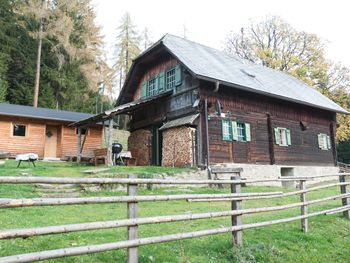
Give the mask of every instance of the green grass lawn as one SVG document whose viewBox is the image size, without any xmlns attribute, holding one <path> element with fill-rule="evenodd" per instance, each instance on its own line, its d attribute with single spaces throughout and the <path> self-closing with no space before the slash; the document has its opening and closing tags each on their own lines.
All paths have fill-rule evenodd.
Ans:
<svg viewBox="0 0 350 263">
<path fill-rule="evenodd" d="M 139 262 L 146 262 L 316 262 L 350 262 L 350 221 L 344 219 L 340 214 L 334 215 L 314 217 L 309 220 L 309 233 L 305 234 L 300 231 L 300 222 L 295 222 L 244 231 L 244 247 L 239 249 L 233 249 L 230 233 L 141 247 L 139 251 Z M 98 204 L 48 207 L 31 207 L 0 210 L 0 229 L 8 229 L 110 220 L 126 218 L 126 204 Z M 44 250 L 113 242 L 125 240 L 126 236 L 126 228 L 101 230 L 35 237 L 23 239 L 0 240 L 0 256 L 5 256 Z M 230 209 L 230 204 L 226 202 L 212 203 L 193 203 L 182 201 L 170 201 L 172 202 L 139 203 L 139 213 L 141 217 L 215 211 L 224 211 Z M 189 221 L 139 226 L 139 237 L 148 237 L 207 229 L 230 225 L 230 218 L 215 218 L 217 219 Z M 15 169 L 15 162 L 8 162 L 5 167 L 0 167 L 0 176 L 13 175 L 18 175 L 22 172 L 27 172 L 37 176 L 83 176 L 82 171 L 92 167 L 82 167 L 67 163 L 38 163 L 38 167 L 34 169 Z M 125 262 L 126 250 L 106 252 L 83 256 L 51 260 L 53 262 Z M 187 189 L 175 188 L 162 188 L 150 190 L 140 189 L 140 194 L 148 195 L 157 194 L 205 193 L 228 193 L 229 189 L 191 188 Z M 34 197 L 31 185 L 0 185 L 0 197 Z M 284 211 L 243 216 L 244 223 L 263 221 L 299 215 L 299 208 Z M 244 201 L 243 208 L 279 205 L 300 201 L 298 196 L 284 198 Z M 184 170 L 180 169 L 145 167 L 134 167 L 132 172 L 143 174 L 153 172 L 172 173 Z M 312 199 L 339 194 L 339 189 L 334 187 L 309 194 L 307 198 Z M 314 205 L 309 208 L 310 212 L 339 206 L 340 200 Z M 278 187 L 262 187 L 253 186 L 243 188 L 243 192 L 270 191 L 287 191 Z M 82 196 L 103 196 L 122 195 L 126 192 L 111 192 L 105 191 L 100 193 L 82 193 Z M 112 168 L 115 173 L 127 174 L 130 168 L 122 167 Z"/>
</svg>

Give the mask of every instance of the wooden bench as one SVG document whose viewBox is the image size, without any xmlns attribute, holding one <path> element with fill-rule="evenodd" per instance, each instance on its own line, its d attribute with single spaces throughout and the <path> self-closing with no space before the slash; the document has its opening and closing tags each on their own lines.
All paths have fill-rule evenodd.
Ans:
<svg viewBox="0 0 350 263">
<path fill-rule="evenodd" d="M 241 172 L 244 170 L 241 168 L 223 167 L 210 167 L 209 170 L 210 175 L 213 180 L 231 180 L 231 176 L 239 177 L 240 180 L 244 180 L 247 178 L 241 178 Z M 224 188 L 222 184 L 218 184 L 219 189 L 220 188 Z M 219 175 L 224 175 L 224 174 L 228 176 L 223 177 L 219 177 Z M 242 184 L 242 186 L 245 186 L 245 184 Z"/>
<path fill-rule="evenodd" d="M 104 163 L 104 165 L 107 165 L 108 161 L 108 153 L 107 148 L 103 148 L 99 149 L 96 149 L 92 152 L 94 152 L 94 163 L 96 167 L 98 165 L 98 161 L 103 159 Z"/>
</svg>

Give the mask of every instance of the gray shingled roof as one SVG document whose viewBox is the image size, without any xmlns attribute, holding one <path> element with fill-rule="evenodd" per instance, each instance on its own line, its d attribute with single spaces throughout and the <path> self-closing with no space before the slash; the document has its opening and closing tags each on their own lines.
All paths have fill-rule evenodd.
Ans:
<svg viewBox="0 0 350 263">
<path fill-rule="evenodd" d="M 192 125 L 195 120 L 199 117 L 199 113 L 187 116 L 173 120 L 167 122 L 160 127 L 159 130 L 163 130 L 167 129 L 181 126 L 186 125 Z"/>
<path fill-rule="evenodd" d="M 220 51 L 188 40 L 175 36 L 167 34 L 158 42 L 164 44 L 167 49 L 176 57 L 195 75 L 199 78 L 214 81 L 219 81 L 226 85 L 277 98 L 295 102 L 341 113 L 348 113 L 347 111 L 314 89 L 305 84 L 305 83 L 286 73 L 259 65 L 254 64 L 246 60 L 234 56 L 230 56 Z"/>
<path fill-rule="evenodd" d="M 74 112 L 68 111 L 58 110 L 43 108 L 37 108 L 30 106 L 17 105 L 13 104 L 0 103 L 0 115 L 13 116 L 33 118 L 37 119 L 54 120 L 61 121 L 74 122 L 94 116 L 95 115 L 84 113 Z"/>
</svg>

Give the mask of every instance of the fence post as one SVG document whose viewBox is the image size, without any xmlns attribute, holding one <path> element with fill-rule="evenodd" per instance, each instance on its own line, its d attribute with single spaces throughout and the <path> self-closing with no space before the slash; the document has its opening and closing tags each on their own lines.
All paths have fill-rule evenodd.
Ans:
<svg viewBox="0 0 350 263">
<path fill-rule="evenodd" d="M 346 185 L 340 185 L 340 190 L 341 194 L 347 194 L 347 189 Z M 345 197 L 343 198 L 342 199 L 342 206 L 347 206 L 349 204 L 348 199 L 349 198 Z M 350 219 L 350 210 L 347 210 L 343 212 L 343 214 L 346 219 Z M 346 182 L 346 178 L 345 175 L 340 175 L 339 178 L 340 183 L 344 183 Z"/>
<path fill-rule="evenodd" d="M 301 220 L 301 224 L 302 230 L 305 234 L 306 233 L 308 232 L 308 218 L 302 218 Z M 303 216 L 307 216 L 307 206 L 308 205 L 304 204 L 302 205 L 301 206 L 301 215 Z M 300 184 L 299 186 L 300 190 L 306 190 L 306 180 L 300 180 Z M 300 194 L 300 200 L 303 204 L 304 203 L 307 201 L 306 194 L 308 193 L 304 192 Z"/>
<path fill-rule="evenodd" d="M 243 234 L 242 230 L 238 230 L 240 231 L 233 231 L 232 234 L 232 241 L 234 245 L 239 245 L 239 246 L 243 244 Z M 232 217 L 231 215 L 232 226 L 237 226 L 242 225 L 242 215 L 233 215 Z M 238 200 L 240 201 L 232 201 L 231 204 L 231 209 L 233 210 L 237 210 L 242 209 L 242 200 Z M 231 193 L 241 193 L 241 184 L 233 183 L 231 185 Z M 242 178 L 239 176 L 235 176 L 231 177 L 231 180 L 239 180 Z"/>
<path fill-rule="evenodd" d="M 127 257 L 127 262 L 130 263 L 137 263 L 138 261 L 138 247 L 134 247 L 132 248 L 128 248 Z M 137 218 L 138 208 L 137 202 L 129 202 L 127 205 L 128 215 L 128 219 L 135 218 Z M 136 225 L 134 226 L 129 226 L 128 229 L 128 240 L 137 239 L 138 235 L 138 226 Z M 127 190 L 128 196 L 136 196 L 137 194 L 138 185 L 136 184 L 128 184 Z M 127 178 L 134 179 L 138 177 L 134 174 L 129 174 Z"/>
</svg>

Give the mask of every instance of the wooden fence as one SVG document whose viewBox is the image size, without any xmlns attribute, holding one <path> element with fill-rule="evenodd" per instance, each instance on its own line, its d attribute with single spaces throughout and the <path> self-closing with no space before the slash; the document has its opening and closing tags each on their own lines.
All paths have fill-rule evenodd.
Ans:
<svg viewBox="0 0 350 263">
<path fill-rule="evenodd" d="M 286 177 L 268 180 L 242 180 L 238 177 L 231 177 L 231 180 L 220 180 L 220 185 L 231 185 L 231 193 L 225 194 L 189 194 L 167 195 L 137 195 L 138 185 L 152 184 L 186 185 L 190 184 L 217 185 L 219 181 L 211 180 L 173 180 L 151 179 L 139 179 L 134 175 L 129 175 L 129 178 L 65 178 L 43 177 L 0 177 L 0 184 L 31 184 L 38 183 L 61 184 L 127 184 L 127 196 L 99 197 L 55 198 L 36 198 L 28 199 L 0 198 L 0 209 L 35 206 L 49 206 L 83 204 L 114 203 L 127 203 L 127 219 L 53 226 L 18 229 L 0 230 L 0 239 L 23 238 L 35 236 L 83 231 L 124 227 L 128 227 L 128 240 L 111 243 L 74 247 L 1 257 L 0 262 L 27 262 L 87 254 L 120 249 L 128 249 L 127 262 L 132 263 L 138 262 L 138 246 L 158 243 L 232 232 L 232 241 L 234 245 L 242 245 L 243 239 L 243 230 L 279 224 L 299 220 L 301 221 L 301 229 L 306 233 L 308 229 L 308 218 L 320 215 L 332 214 L 342 212 L 346 218 L 350 220 L 350 207 L 348 200 L 350 195 L 347 191 L 347 186 L 350 182 L 345 179 L 350 173 L 335 174 L 311 177 Z M 215 212 L 184 214 L 150 217 L 142 218 L 138 217 L 138 202 L 172 201 L 172 200 L 186 200 L 190 202 L 220 202 L 224 201 L 231 202 L 231 210 Z M 138 225 L 216 218 L 220 217 L 231 217 L 232 226 L 175 234 L 142 238 L 138 237 Z M 291 192 L 268 192 L 242 193 L 241 185 L 274 181 L 298 181 L 300 190 Z M 243 215 L 290 209 L 300 207 L 300 215 L 292 217 L 267 221 L 245 224 L 241 221 Z M 241 206 L 243 200 L 281 198 L 293 195 L 300 195 L 300 202 L 283 205 L 245 209 Z M 335 186 L 340 188 L 340 194 L 315 200 L 308 200 L 307 193 Z M 339 199 L 340 207 L 308 213 L 308 205 Z M 339 182 L 329 183 L 307 188 L 305 183 L 310 180 L 323 178 L 322 177 L 339 178 Z"/>
</svg>

